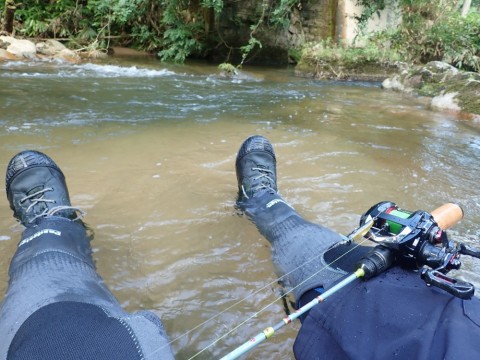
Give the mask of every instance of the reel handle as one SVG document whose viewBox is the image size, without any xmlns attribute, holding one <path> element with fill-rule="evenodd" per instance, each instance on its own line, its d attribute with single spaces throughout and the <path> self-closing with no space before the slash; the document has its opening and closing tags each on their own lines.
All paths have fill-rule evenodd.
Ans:
<svg viewBox="0 0 480 360">
<path fill-rule="evenodd" d="M 429 270 L 424 268 L 421 273 L 421 277 L 425 282 L 429 286 L 434 286 L 444 290 L 449 293 L 459 298 L 467 300 L 472 298 L 474 294 L 474 286 L 467 282 L 452 278 L 438 271 L 434 270 Z"/>
<path fill-rule="evenodd" d="M 447 203 L 434 210 L 430 213 L 439 226 L 442 230 L 446 230 L 452 227 L 462 219 L 464 215 L 463 209 L 457 204 L 451 203 Z"/>
<path fill-rule="evenodd" d="M 473 248 L 464 244 L 459 244 L 459 253 L 467 255 L 480 259 L 480 250 L 473 249 Z"/>
</svg>

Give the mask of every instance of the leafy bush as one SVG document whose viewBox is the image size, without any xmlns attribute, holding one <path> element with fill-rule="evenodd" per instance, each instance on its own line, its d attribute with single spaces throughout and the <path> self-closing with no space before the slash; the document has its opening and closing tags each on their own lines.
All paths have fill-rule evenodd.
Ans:
<svg viewBox="0 0 480 360">
<path fill-rule="evenodd" d="M 399 55 L 395 52 L 383 48 L 374 42 L 369 42 L 362 47 L 349 47 L 335 43 L 330 39 L 313 44 L 307 44 L 303 51 L 302 60 L 312 64 L 323 63 L 330 63 L 339 66 L 352 67 L 356 67 L 370 64 L 387 65 L 400 59 Z"/>
<path fill-rule="evenodd" d="M 82 47 L 108 48 L 112 41 L 118 44 L 156 52 L 162 60 L 181 62 L 192 56 L 203 57 L 221 41 L 214 30 L 214 23 L 224 7 L 224 0 L 54 0 L 24 0 L 19 4 L 15 14 L 16 32 L 28 37 L 49 37 L 70 39 L 70 43 Z M 261 2 L 262 13 L 258 17 L 258 23 L 251 32 L 249 41 L 241 49 L 243 55 L 242 64 L 253 49 L 261 47 L 262 43 L 254 36 L 258 26 L 264 22 L 274 26 L 287 26 L 292 8 L 301 4 L 301 0 L 275 0 Z M 0 0 L 0 10 L 4 5 L 4 0 Z"/>
<path fill-rule="evenodd" d="M 76 2 L 69 0 L 64 1 L 57 1 L 52 3 L 41 1 L 26 1 L 17 5 L 17 9 L 15 13 L 15 17 L 17 21 L 23 24 L 22 28 L 19 31 L 26 36 L 39 36 L 62 37 L 69 36 L 70 32 L 69 27 L 76 27 L 78 18 L 74 12 Z"/>
<path fill-rule="evenodd" d="M 398 29 L 391 29 L 375 35 L 369 40 L 377 44 L 381 44 L 379 39 L 383 39 L 390 47 L 392 52 L 400 55 L 402 60 L 415 63 L 424 63 L 434 60 L 439 60 L 447 62 L 461 69 L 476 71 L 480 70 L 479 62 L 480 50 L 480 14 L 472 8 L 466 19 L 462 17 L 455 1 L 407 0 L 399 0 L 398 3 L 402 11 L 402 23 Z M 377 11 L 384 9 L 386 5 L 391 4 L 393 0 L 356 0 L 361 5 L 366 9 L 358 19 L 362 25 Z M 478 1 L 473 1 L 472 5 L 478 5 Z"/>
<path fill-rule="evenodd" d="M 440 13 L 436 19 L 430 20 L 413 13 L 404 15 L 404 23 L 391 37 L 392 43 L 392 47 L 401 54 L 404 59 L 416 63 L 423 63 L 434 60 L 439 60 L 447 62 L 461 69 L 475 71 L 480 71 L 480 14 L 476 12 L 471 12 L 466 18 L 462 18 L 459 12 L 455 11 Z"/>
<path fill-rule="evenodd" d="M 113 40 L 118 44 L 156 52 L 162 60 L 182 62 L 189 57 L 203 57 L 221 41 L 214 30 L 214 25 L 224 6 L 224 0 L 27 0 L 18 3 L 15 15 L 17 33 L 30 37 L 41 37 L 68 38 L 78 46 L 94 45 L 100 48 L 107 48 Z M 462 18 L 456 1 L 406 0 L 356 0 L 365 10 L 358 18 L 361 27 L 375 13 L 394 3 L 398 4 L 402 11 L 402 25 L 397 29 L 390 29 L 370 37 L 362 49 L 354 48 L 348 49 L 327 41 L 307 46 L 304 52 L 311 60 L 340 62 L 344 64 L 377 62 L 386 63 L 400 59 L 409 62 L 420 63 L 432 60 L 443 60 L 461 69 L 479 71 L 480 41 L 480 14 L 473 8 L 480 6 L 480 0 L 472 0 L 472 8 L 467 18 Z M 288 24 L 292 10 L 301 7 L 301 0 L 263 0 L 259 5 L 258 21 L 251 26 L 249 41 L 240 48 L 243 64 L 250 52 L 263 46 L 256 36 L 258 31 L 262 31 L 261 26 L 277 26 L 284 27 Z M 0 11 L 4 9 L 4 0 L 0 0 Z"/>
</svg>

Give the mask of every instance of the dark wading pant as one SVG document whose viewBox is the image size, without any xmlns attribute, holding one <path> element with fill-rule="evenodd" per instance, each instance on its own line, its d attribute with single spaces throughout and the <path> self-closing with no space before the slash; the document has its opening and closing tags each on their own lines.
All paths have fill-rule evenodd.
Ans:
<svg viewBox="0 0 480 360">
<path fill-rule="evenodd" d="M 294 345 L 295 358 L 301 360 L 402 359 L 421 360 L 453 359 L 480 359 L 480 302 L 478 298 L 463 300 L 434 287 L 427 287 L 417 272 L 394 267 L 367 281 L 356 281 L 331 296 L 323 303 L 312 308 L 304 318 Z M 328 288 L 345 274 L 353 271 L 356 263 L 371 248 L 352 245 L 331 246 L 342 239 L 337 234 L 325 228 L 308 222 L 300 217 L 279 195 L 266 193 L 238 204 L 271 244 L 273 261 L 282 274 L 287 274 L 288 285 L 295 288 L 293 292 L 300 306 L 314 298 L 322 288 Z"/>
<path fill-rule="evenodd" d="M 272 258 L 281 275 L 286 274 L 285 285 L 293 289 L 293 293 L 297 302 L 304 303 L 318 294 L 315 290 L 308 294 L 313 289 L 327 288 L 349 272 L 352 267 L 353 259 L 359 259 L 365 253 L 368 248 L 358 248 L 329 265 L 331 261 L 335 260 L 346 251 L 347 245 L 333 246 L 343 240 L 338 234 L 327 228 L 307 221 L 300 216 L 280 195 L 266 192 L 260 195 L 241 202 L 237 202 L 237 206 L 242 210 L 256 226 L 260 232 L 272 245 Z"/>
<path fill-rule="evenodd" d="M 85 229 L 81 224 L 64 219 L 51 217 L 42 221 L 38 226 L 25 230 L 9 269 L 10 280 L 7 292 L 0 310 L 0 359 L 23 359 L 72 359 L 85 358 L 108 359 L 173 359 L 165 331 L 158 317 L 153 312 L 143 311 L 132 314 L 126 313 L 98 275 L 92 260 L 90 242 Z M 48 327 L 48 331 L 39 331 Z"/>
</svg>

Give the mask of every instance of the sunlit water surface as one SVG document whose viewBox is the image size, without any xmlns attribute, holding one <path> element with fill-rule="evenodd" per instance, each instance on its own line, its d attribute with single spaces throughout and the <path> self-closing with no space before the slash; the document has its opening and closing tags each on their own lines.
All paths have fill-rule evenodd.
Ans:
<svg viewBox="0 0 480 360">
<path fill-rule="evenodd" d="M 208 359 L 220 357 L 284 316 L 283 302 L 276 300 L 281 290 L 277 283 L 268 243 L 245 218 L 236 213 L 233 207 L 237 189 L 234 165 L 236 153 L 242 141 L 251 134 L 263 134 L 271 140 L 277 152 L 280 193 L 308 220 L 324 224 L 342 233 L 348 233 L 357 225 L 360 214 L 379 201 L 392 200 L 403 208 L 430 210 L 446 202 L 457 202 L 465 209 L 465 219 L 450 232 L 453 239 L 479 247 L 480 198 L 479 189 L 480 124 L 451 115 L 433 111 L 415 99 L 380 89 L 379 84 L 321 82 L 293 77 L 291 69 L 247 68 L 235 79 L 220 78 L 216 67 L 202 64 L 167 66 L 153 60 L 111 59 L 108 63 L 75 65 L 55 63 L 0 63 L 0 168 L 4 169 L 15 152 L 30 148 L 46 152 L 60 165 L 67 177 L 72 203 L 87 211 L 86 222 L 95 229 L 94 256 L 100 273 L 126 310 L 152 309 L 162 318 L 178 359 L 187 359 L 219 340 L 195 358 Z M 0 203 L 0 292 L 4 293 L 8 280 L 7 268 L 23 229 L 13 218 L 6 197 Z M 249 359 L 293 359 L 292 347 L 299 323 L 281 330 L 278 335 L 250 353 Z M 480 286 L 480 262 L 463 256 L 463 270 L 455 275 Z M 224 335 L 245 321 L 235 332 Z"/>
</svg>

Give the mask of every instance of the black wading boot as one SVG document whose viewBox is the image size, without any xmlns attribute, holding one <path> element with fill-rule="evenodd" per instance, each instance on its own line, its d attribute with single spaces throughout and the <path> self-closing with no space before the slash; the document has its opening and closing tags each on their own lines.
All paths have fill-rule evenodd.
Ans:
<svg viewBox="0 0 480 360">
<path fill-rule="evenodd" d="M 257 196 L 266 192 L 273 194 L 277 193 L 276 172 L 276 159 L 272 144 L 264 136 L 255 135 L 246 139 L 241 146 L 238 152 L 236 160 L 236 172 L 239 190 L 237 202 L 241 202 Z"/>
<path fill-rule="evenodd" d="M 36 226 L 41 219 L 52 216 L 63 217 L 72 220 L 76 220 L 83 215 L 82 211 L 71 206 L 68 191 L 63 173 L 53 160 L 49 157 L 41 152 L 30 150 L 26 150 L 14 156 L 8 164 L 6 175 L 6 191 L 10 206 L 14 213 L 14 217 L 18 219 L 24 226 L 29 227 Z M 80 212 L 80 216 L 76 214 Z"/>
</svg>

